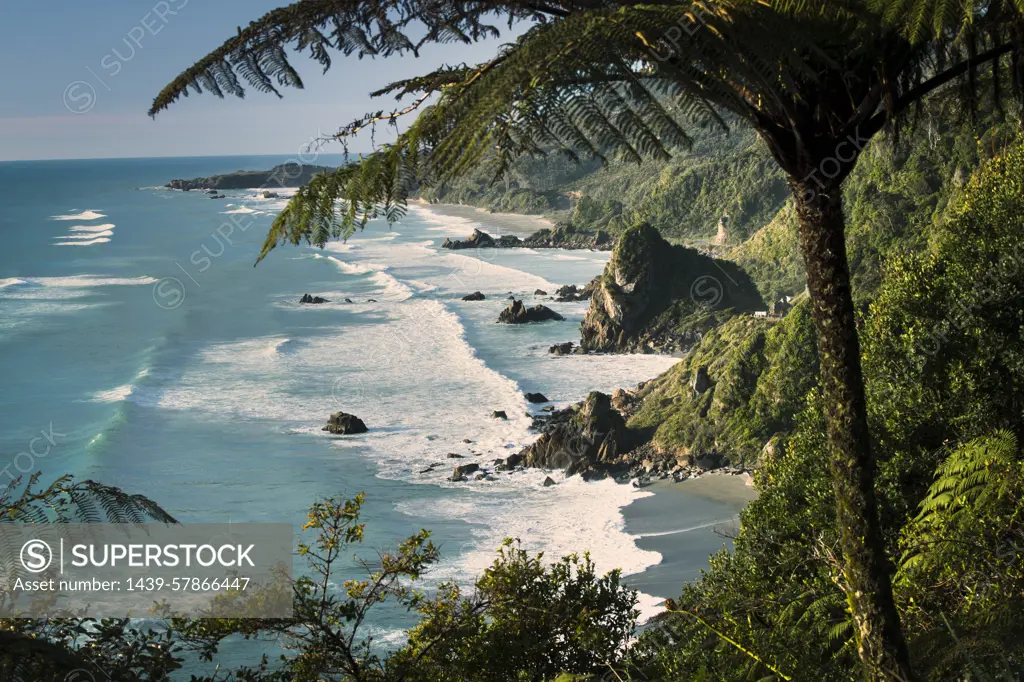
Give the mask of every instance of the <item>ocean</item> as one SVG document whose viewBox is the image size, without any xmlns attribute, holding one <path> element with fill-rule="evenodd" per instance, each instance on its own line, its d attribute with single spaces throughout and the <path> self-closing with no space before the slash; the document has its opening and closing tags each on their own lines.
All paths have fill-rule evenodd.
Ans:
<svg viewBox="0 0 1024 682">
<path fill-rule="evenodd" d="M 561 408 L 595 390 L 609 391 L 657 376 L 677 360 L 662 356 L 550 356 L 546 349 L 555 342 L 576 340 L 586 303 L 555 303 L 533 292 L 587 282 L 604 268 L 608 252 L 545 250 L 440 250 L 444 238 L 466 238 L 476 225 L 471 218 L 446 217 L 416 204 L 399 224 L 372 223 L 348 240 L 324 248 L 282 246 L 253 268 L 268 226 L 292 190 L 268 187 L 282 197 L 266 199 L 254 190 L 225 191 L 225 199 L 163 189 L 169 179 L 269 168 L 287 157 L 246 157 L 0 162 L 0 364 L 0 468 L 3 478 L 42 470 L 44 482 L 68 472 L 148 496 L 183 522 L 289 522 L 299 531 L 309 506 L 321 496 L 365 494 L 366 550 L 387 549 L 423 527 L 431 530 L 444 558 L 427 582 L 450 578 L 468 582 L 490 564 L 503 537 L 514 537 L 552 558 L 589 549 L 599 569 L 621 568 L 628 577 L 659 565 L 663 557 L 628 533 L 622 509 L 652 493 L 609 481 L 587 484 L 554 472 L 531 471 L 498 475 L 494 481 L 447 482 L 453 464 L 502 458 L 535 439 L 524 391 L 541 391 Z M 494 323 L 510 295 L 549 305 L 567 321 L 515 326 Z M 336 437 L 320 430 L 337 409 L 359 415 L 371 430 L 365 435 Z M 733 512 L 712 502 L 689 507 L 691 519 L 661 520 L 660 530 L 690 528 Z M 374 624 L 383 640 L 400 641 L 409 616 L 385 610 Z M 649 613 L 665 595 L 644 594 L 640 604 Z M 318 306 L 297 303 L 305 292 L 331 300 Z M 487 300 L 467 303 L 461 297 L 479 289 Z M 51 438 L 37 443 L 29 455 L 29 443 L 43 431 Z M 494 410 L 505 410 L 508 421 L 491 418 Z M 549 473 L 559 484 L 542 486 Z"/>
</svg>

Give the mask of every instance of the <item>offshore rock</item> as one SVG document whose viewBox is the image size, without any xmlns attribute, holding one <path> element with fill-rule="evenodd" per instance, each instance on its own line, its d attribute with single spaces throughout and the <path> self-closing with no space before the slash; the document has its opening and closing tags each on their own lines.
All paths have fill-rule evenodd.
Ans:
<svg viewBox="0 0 1024 682">
<path fill-rule="evenodd" d="M 322 430 L 327 431 L 333 434 L 344 434 L 342 435 L 364 433 L 369 431 L 363 421 L 354 415 L 338 411 L 331 415 L 326 426 Z"/>
<path fill-rule="evenodd" d="M 539 305 L 528 308 L 523 304 L 521 300 L 514 300 L 506 309 L 501 312 L 498 319 L 498 323 L 511 324 L 518 324 L 551 320 L 564 320 L 564 317 L 543 305 Z"/>
</svg>

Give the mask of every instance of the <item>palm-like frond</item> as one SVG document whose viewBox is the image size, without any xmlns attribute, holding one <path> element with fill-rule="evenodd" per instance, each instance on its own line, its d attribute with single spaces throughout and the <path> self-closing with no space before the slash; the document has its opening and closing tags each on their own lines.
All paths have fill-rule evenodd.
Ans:
<svg viewBox="0 0 1024 682">
<path fill-rule="evenodd" d="M 543 20 L 548 15 L 543 4 L 520 0 L 500 2 L 464 2 L 449 0 L 301 0 L 272 11 L 238 31 L 236 35 L 174 79 L 155 99 L 149 113 L 154 116 L 182 96 L 207 91 L 221 97 L 228 94 L 243 97 L 245 90 L 238 76 L 256 90 L 280 95 L 280 86 L 303 87 L 302 80 L 290 62 L 286 47 L 306 53 L 326 70 L 332 65 L 331 50 L 361 58 L 377 56 L 385 57 L 407 53 L 416 54 L 426 43 L 473 42 L 498 35 L 498 29 L 488 21 L 500 17 L 511 23 L 522 19 Z"/>
<path fill-rule="evenodd" d="M 991 435 L 971 441 L 955 449 L 936 470 L 936 477 L 920 507 L 912 527 L 916 541 L 904 555 L 902 564 L 904 570 L 921 563 L 935 550 L 943 529 L 1003 498 L 1018 482 L 1018 477 L 1005 475 L 1007 471 L 1018 470 L 1021 466 L 1017 459 L 1018 450 L 1015 436 L 1010 431 L 1000 430 Z"/>
</svg>

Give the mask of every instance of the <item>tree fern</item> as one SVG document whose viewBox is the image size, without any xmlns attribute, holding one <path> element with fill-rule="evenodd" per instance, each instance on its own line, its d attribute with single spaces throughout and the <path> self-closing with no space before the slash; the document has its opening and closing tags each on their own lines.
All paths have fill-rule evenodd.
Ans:
<svg viewBox="0 0 1024 682">
<path fill-rule="evenodd" d="M 953 450 L 937 469 L 936 477 L 920 507 L 912 526 L 917 541 L 903 556 L 903 568 L 907 569 L 927 560 L 942 541 L 943 528 L 961 522 L 971 515 L 983 515 L 997 503 L 1007 498 L 1020 483 L 1021 462 L 1017 461 L 1018 450 L 1015 436 L 1007 430 L 1000 430 L 989 436 L 973 440 Z"/>
</svg>

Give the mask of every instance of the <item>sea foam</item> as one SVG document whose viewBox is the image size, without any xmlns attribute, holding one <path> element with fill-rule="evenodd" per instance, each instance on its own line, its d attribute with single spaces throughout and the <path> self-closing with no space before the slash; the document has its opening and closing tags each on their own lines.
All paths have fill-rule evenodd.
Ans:
<svg viewBox="0 0 1024 682">
<path fill-rule="evenodd" d="M 85 210 L 78 213 L 51 216 L 51 220 L 91 220 L 106 217 L 106 215 L 93 210 Z"/>
</svg>

